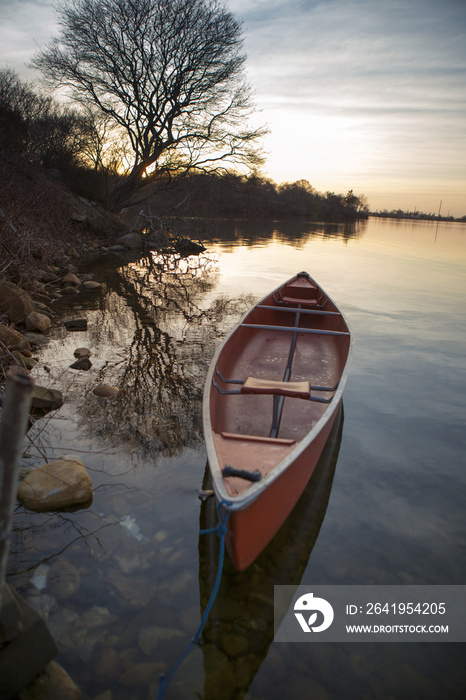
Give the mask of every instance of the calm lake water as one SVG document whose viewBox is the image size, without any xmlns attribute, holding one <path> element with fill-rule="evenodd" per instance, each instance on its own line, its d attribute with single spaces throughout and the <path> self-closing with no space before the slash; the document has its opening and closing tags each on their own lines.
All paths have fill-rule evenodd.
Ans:
<svg viewBox="0 0 466 700">
<path fill-rule="evenodd" d="M 168 673 L 197 629 L 216 575 L 217 537 L 198 533 L 211 521 L 211 505 L 198 499 L 207 470 L 201 423 L 202 388 L 209 361 L 219 341 L 253 303 L 300 270 L 307 270 L 326 290 L 346 316 L 354 336 L 354 358 L 344 396 L 344 414 L 300 504 L 269 547 L 249 570 L 239 575 L 226 560 L 219 594 L 202 637 L 178 670 L 166 694 L 167 699 L 240 700 L 349 700 L 459 700 L 466 697 L 465 645 L 448 643 L 300 644 L 273 643 L 273 584 L 462 584 L 466 583 L 465 432 L 466 362 L 466 225 L 371 219 L 351 229 L 298 222 L 211 222 L 206 237 L 207 254 L 186 259 L 106 256 L 91 265 L 97 280 L 104 282 L 104 289 L 60 300 L 56 305 L 65 320 L 86 317 L 88 331 L 71 333 L 56 328 L 35 372 L 38 382 L 65 392 L 65 406 L 37 422 L 29 434 L 27 465 L 38 465 L 67 454 L 84 461 L 95 486 L 93 506 L 73 513 L 35 514 L 18 507 L 15 518 L 9 581 L 45 615 L 61 651 L 58 660 L 80 686 L 85 700 L 149 700 L 157 698 L 159 674 Z M 86 373 L 69 369 L 75 347 L 90 347 L 94 367 Z M 100 381 L 123 389 L 117 400 L 100 400 L 90 392 Z"/>
</svg>

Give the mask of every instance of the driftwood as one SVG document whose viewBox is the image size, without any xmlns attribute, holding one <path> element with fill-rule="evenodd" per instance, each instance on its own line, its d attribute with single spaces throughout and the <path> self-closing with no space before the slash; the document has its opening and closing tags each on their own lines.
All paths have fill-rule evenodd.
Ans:
<svg viewBox="0 0 466 700">
<path fill-rule="evenodd" d="M 142 211 L 139 214 L 137 224 L 132 230 L 142 234 L 145 245 L 150 249 L 166 254 L 177 253 L 183 256 L 196 255 L 206 250 L 200 242 L 196 242 L 189 238 L 183 237 L 174 229 L 172 225 L 165 225 L 164 218 Z"/>
</svg>

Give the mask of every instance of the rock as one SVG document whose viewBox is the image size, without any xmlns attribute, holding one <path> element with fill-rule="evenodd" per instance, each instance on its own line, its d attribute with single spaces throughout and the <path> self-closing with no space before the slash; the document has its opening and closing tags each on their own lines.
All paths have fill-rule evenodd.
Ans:
<svg viewBox="0 0 466 700">
<path fill-rule="evenodd" d="M 75 257 L 76 259 L 79 255 L 79 254 L 75 247 L 70 247 L 67 252 L 70 257 Z"/>
<path fill-rule="evenodd" d="M 25 339 L 33 346 L 39 346 L 39 347 L 47 345 L 49 341 L 49 338 L 37 332 L 30 331 L 26 331 L 22 333 L 22 334 Z"/>
<path fill-rule="evenodd" d="M 23 355 L 18 351 L 13 351 L 9 356 L 9 361 L 13 363 L 13 361 L 16 361 L 16 364 L 23 369 L 26 369 L 25 359 Z"/>
<path fill-rule="evenodd" d="M 247 638 L 237 634 L 226 634 L 222 639 L 222 646 L 224 650 L 230 658 L 240 656 L 246 654 L 248 649 L 248 642 Z"/>
<path fill-rule="evenodd" d="M 203 245 L 196 243 L 192 240 L 183 238 L 178 238 L 174 243 L 175 250 L 183 255 L 190 255 L 199 254 L 207 249 Z"/>
<path fill-rule="evenodd" d="M 9 281 L 0 281 L 0 314 L 6 314 L 10 322 L 19 322 L 24 320 L 28 314 L 34 312 L 35 308 L 31 298 L 25 291 Z"/>
<path fill-rule="evenodd" d="M 34 277 L 40 281 L 44 274 L 45 274 L 45 270 L 41 269 L 36 269 L 32 270 L 32 272 L 33 277 Z"/>
<path fill-rule="evenodd" d="M 235 672 L 232 664 L 226 655 L 216 648 L 216 646 L 211 644 L 205 644 L 203 650 L 206 668 L 211 669 L 205 680 L 205 693 L 206 697 L 219 698 L 223 700 L 231 700 L 235 693 Z M 286 694 L 289 698 L 294 696 Z"/>
<path fill-rule="evenodd" d="M 30 330 L 42 332 L 46 330 L 51 326 L 51 322 L 49 317 L 36 311 L 33 311 L 26 316 L 25 321 L 26 329 Z"/>
<path fill-rule="evenodd" d="M 87 371 L 88 370 L 92 367 L 92 363 L 89 359 L 88 357 L 81 357 L 72 364 L 71 363 L 70 368 L 78 370 L 83 370 Z"/>
<path fill-rule="evenodd" d="M 80 700 L 81 696 L 81 692 L 77 686 L 63 668 L 54 661 L 51 661 L 45 668 L 34 680 L 34 681 L 18 694 L 18 700 Z"/>
<path fill-rule="evenodd" d="M 75 564 L 67 560 L 56 560 L 50 567 L 48 574 L 48 582 L 47 587 L 52 595 L 59 600 L 65 600 L 73 595 L 79 589 L 81 582 L 81 576 Z"/>
<path fill-rule="evenodd" d="M 120 674 L 120 661 L 117 653 L 113 648 L 104 647 L 96 656 L 94 667 L 94 675 L 95 679 L 100 686 L 107 684 L 111 684 L 117 681 Z"/>
<path fill-rule="evenodd" d="M 26 356 L 22 352 L 18 351 L 12 351 L 12 357 L 14 357 L 20 367 L 30 370 L 34 368 L 38 364 L 37 360 L 31 357 Z M 28 351 L 23 351 L 26 352 Z"/>
<path fill-rule="evenodd" d="M 48 308 L 46 304 L 35 300 L 34 303 L 37 311 L 42 311 L 47 315 L 50 317 L 51 313 L 52 313 L 50 309 Z M 42 298 L 46 298 L 42 295 L 41 294 Z"/>
<path fill-rule="evenodd" d="M 91 503 L 93 494 L 92 482 L 84 466 L 80 461 L 72 459 L 59 459 L 36 468 L 29 473 L 19 485 L 18 492 L 18 500 L 28 509 L 36 512 L 54 510 L 79 505 L 85 505 Z"/>
<path fill-rule="evenodd" d="M 108 248 L 109 252 L 113 252 L 116 253 L 121 252 L 125 252 L 126 249 L 125 246 L 121 245 L 113 245 Z"/>
<path fill-rule="evenodd" d="M 32 274 L 37 281 L 41 283 L 46 283 L 55 282 L 59 280 L 59 278 L 55 271 L 49 269 L 45 270 L 41 269 L 33 270 Z"/>
<path fill-rule="evenodd" d="M 101 287 L 102 285 L 99 283 L 95 281 L 91 280 L 88 280 L 83 282 L 81 286 L 85 289 L 90 290 L 96 289 Z"/>
<path fill-rule="evenodd" d="M 178 638 L 183 638 L 185 635 L 178 629 L 173 629 L 156 626 L 150 626 L 141 629 L 138 638 L 138 646 L 146 655 L 150 656 L 155 648 L 160 644 L 164 645 L 167 641 Z"/>
<path fill-rule="evenodd" d="M 149 565 L 146 556 L 142 556 L 139 552 L 134 550 L 124 551 L 122 552 L 120 548 L 114 555 L 119 565 L 120 570 L 124 573 L 133 573 L 139 570 L 143 570 L 149 568 Z"/>
<path fill-rule="evenodd" d="M 93 389 L 93 393 L 97 396 L 107 398 L 112 398 L 117 396 L 121 391 L 117 388 L 112 386 L 101 384 Z"/>
<path fill-rule="evenodd" d="M 41 280 L 42 282 L 47 283 L 51 283 L 58 282 L 60 278 L 59 277 L 56 272 L 49 270 L 47 270 L 43 276 Z"/>
<path fill-rule="evenodd" d="M 44 593 L 40 593 L 36 594 L 30 593 L 26 599 L 29 604 L 38 612 L 40 613 L 45 620 L 48 620 L 50 614 L 56 612 L 58 609 L 58 604 L 55 598 L 51 595 Z"/>
<path fill-rule="evenodd" d="M 124 248 L 131 249 L 142 250 L 143 244 L 141 234 L 137 233 L 132 233 L 130 232 L 119 238 L 115 241 L 116 245 L 124 246 Z"/>
<path fill-rule="evenodd" d="M 87 319 L 74 319 L 63 322 L 65 326 L 68 331 L 83 331 L 87 330 Z"/>
<path fill-rule="evenodd" d="M 62 289 L 62 294 L 72 295 L 77 294 L 79 294 L 79 290 L 76 287 L 72 286 L 67 286 Z"/>
<path fill-rule="evenodd" d="M 4 325 L 0 325 L 0 340 L 8 349 L 13 350 L 30 350 L 30 344 L 26 338 L 20 333 L 14 329 Z M 0 355 L 2 351 L 0 346 Z"/>
<path fill-rule="evenodd" d="M 79 275 L 82 284 L 83 283 L 89 281 L 93 281 L 94 279 L 94 275 L 91 273 L 87 273 Z"/>
<path fill-rule="evenodd" d="M 49 411 L 60 408 L 63 404 L 63 395 L 59 390 L 53 389 L 48 389 L 39 385 L 35 385 L 33 388 L 31 400 L 31 407 Z"/>
<path fill-rule="evenodd" d="M 92 353 L 90 349 L 83 347 L 79 348 L 76 348 L 74 352 L 74 357 L 79 359 L 81 358 L 90 357 Z"/>
<path fill-rule="evenodd" d="M 115 569 L 109 571 L 105 578 L 107 583 L 118 595 L 121 602 L 133 608 L 143 609 L 147 606 L 155 591 L 150 577 L 137 574 L 124 574 Z"/>
<path fill-rule="evenodd" d="M 120 684 L 127 686 L 148 686 L 150 683 L 159 678 L 160 674 L 165 672 L 167 668 L 165 662 L 149 662 L 136 664 L 124 671 L 119 680 Z"/>
<path fill-rule="evenodd" d="M 85 614 L 80 616 L 80 625 L 88 630 L 105 627 L 115 621 L 115 615 L 111 614 L 106 607 L 95 605 L 84 613 Z"/>
<path fill-rule="evenodd" d="M 78 286 L 81 284 L 81 280 L 76 276 L 78 275 L 71 273 L 73 272 L 68 272 L 63 278 L 63 283 Z"/>
<path fill-rule="evenodd" d="M 38 360 L 35 359 L 35 358 L 24 356 L 24 363 L 26 367 L 27 370 L 31 370 L 38 364 Z"/>
<path fill-rule="evenodd" d="M 112 690 L 108 689 L 107 690 L 94 697 L 93 700 L 114 700 L 114 696 L 113 695 Z M 99 682 L 99 680 L 97 677 L 97 682 Z"/>
<path fill-rule="evenodd" d="M 70 217 L 72 221 L 78 222 L 80 223 L 85 222 L 87 218 L 86 214 L 82 212 L 81 212 L 76 211 L 72 212 Z"/>
</svg>

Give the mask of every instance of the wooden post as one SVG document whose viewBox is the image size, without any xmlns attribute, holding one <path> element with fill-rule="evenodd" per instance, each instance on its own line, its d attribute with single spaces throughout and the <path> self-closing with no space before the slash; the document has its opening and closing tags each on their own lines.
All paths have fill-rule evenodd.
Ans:
<svg viewBox="0 0 466 700">
<path fill-rule="evenodd" d="M 15 367 L 8 370 L 3 407 L 3 413 L 0 428 L 0 610 L 1 605 L 8 559 L 12 516 L 17 492 L 19 468 L 24 438 L 27 428 L 31 397 L 34 381 L 32 377 L 24 370 Z"/>
</svg>

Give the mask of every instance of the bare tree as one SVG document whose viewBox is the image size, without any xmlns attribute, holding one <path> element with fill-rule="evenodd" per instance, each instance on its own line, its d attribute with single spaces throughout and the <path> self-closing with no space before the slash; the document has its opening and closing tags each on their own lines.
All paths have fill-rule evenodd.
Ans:
<svg viewBox="0 0 466 700">
<path fill-rule="evenodd" d="M 147 178 L 199 169 L 212 169 L 234 165 L 256 166 L 262 159 L 256 141 L 267 132 L 264 128 L 252 129 L 247 122 L 253 110 L 251 90 L 245 79 L 241 24 L 220 0 L 70 0 L 57 9 L 62 33 L 33 59 L 31 65 L 41 70 L 49 85 L 66 89 L 73 99 L 86 105 L 92 104 L 124 130 L 131 144 L 134 162 L 114 190 L 113 209 L 121 208 Z"/>
</svg>

